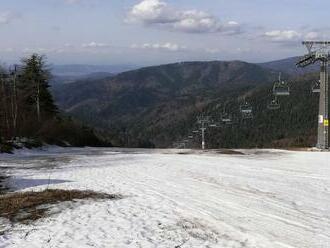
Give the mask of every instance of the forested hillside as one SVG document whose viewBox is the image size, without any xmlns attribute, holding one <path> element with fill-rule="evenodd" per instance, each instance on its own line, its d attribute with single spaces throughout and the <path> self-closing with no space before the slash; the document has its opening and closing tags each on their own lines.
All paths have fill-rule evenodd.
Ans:
<svg viewBox="0 0 330 248">
<path fill-rule="evenodd" d="M 303 75 L 307 73 L 311 73 L 319 71 L 319 65 L 315 64 L 305 68 L 297 68 L 296 64 L 298 61 L 300 57 L 293 57 L 289 58 L 273 61 L 257 64 L 265 68 L 271 69 L 273 70 L 280 71 L 289 75 L 296 76 Z"/>
<path fill-rule="evenodd" d="M 167 147 L 178 136 L 184 135 L 194 122 L 195 115 L 213 102 L 217 102 L 231 92 L 242 88 L 248 89 L 267 84 L 278 76 L 270 70 L 262 68 L 256 65 L 237 61 L 229 62 L 215 62 L 193 62 L 181 63 L 145 68 L 120 74 L 116 77 L 103 80 L 79 81 L 73 84 L 55 86 L 53 92 L 60 107 L 70 114 L 79 118 L 89 124 L 108 130 L 111 141 L 116 145 L 137 146 L 152 146 Z"/>
<path fill-rule="evenodd" d="M 272 85 L 256 88 L 248 93 L 244 91 L 237 94 L 226 103 L 228 111 L 233 114 L 234 121 L 234 125 L 223 125 L 222 128 L 209 129 L 207 135 L 210 147 L 299 147 L 314 146 L 316 142 L 318 107 L 319 94 L 312 93 L 311 88 L 312 83 L 318 80 L 318 74 L 307 74 L 309 75 L 300 76 L 296 78 L 290 78 L 288 81 L 290 85 L 290 96 L 286 96 L 280 97 L 279 101 L 281 106 L 279 110 L 271 110 L 267 108 L 272 98 Z M 242 121 L 238 106 L 238 99 L 246 94 L 246 100 L 253 106 L 253 119 Z M 214 105 L 207 108 L 207 112 L 214 116 L 219 116 Z"/>
<path fill-rule="evenodd" d="M 272 99 L 272 86 L 278 76 L 278 72 L 261 66 L 237 61 L 227 62 L 215 62 L 194 62 L 173 64 L 146 68 L 120 74 L 116 77 L 102 80 L 79 81 L 73 84 L 55 87 L 53 91 L 56 100 L 61 108 L 68 113 L 77 117 L 89 124 L 107 130 L 111 142 L 118 146 L 143 147 L 170 147 L 173 142 L 185 139 L 200 127 L 196 124 L 196 117 L 201 114 L 210 115 L 215 123 L 221 124 L 221 116 L 224 111 L 232 116 L 233 124 L 207 129 L 208 148 L 231 147 L 276 147 L 309 146 L 315 145 L 317 120 L 318 94 L 311 94 L 311 86 L 317 79 L 317 74 L 294 77 L 284 74 L 285 79 L 289 82 L 291 90 L 291 96 L 279 98 L 282 107 L 278 110 L 268 110 L 267 105 Z M 246 101 L 252 104 L 254 118 L 250 120 L 242 120 L 239 106 Z M 189 147 L 200 147 L 200 135 L 196 135 L 189 143 Z"/>
<path fill-rule="evenodd" d="M 89 145 L 99 145 L 104 144 L 95 135 L 93 130 L 67 117 L 63 117 L 60 113 L 49 90 L 49 81 L 51 77 L 45 61 L 44 57 L 35 54 L 30 57 L 23 59 L 21 65 L 13 67 L 9 70 L 2 68 L 0 72 L 0 80 L 1 85 L 0 90 L 1 103 L 0 108 L 0 149 L 7 152 L 12 147 L 23 145 L 29 147 L 42 145 L 43 143 L 63 145 L 72 145 L 76 146 Z"/>
<path fill-rule="evenodd" d="M 311 85 L 318 80 L 318 74 L 295 75 L 287 70 L 282 75 L 289 83 L 291 92 L 289 97 L 280 97 L 281 108 L 277 110 L 270 110 L 266 107 L 272 99 L 272 86 L 283 66 L 278 62 L 261 66 L 238 61 L 187 62 L 143 68 L 104 78 L 93 77 L 66 84 L 49 85 L 51 76 L 43 58 L 38 55 L 22 60 L 22 65 L 11 71 L 2 70 L 0 95 L 2 100 L 0 110 L 1 124 L 0 128 L 2 144 L 12 144 L 26 142 L 28 146 L 39 145 L 43 143 L 80 146 L 87 145 L 104 145 L 92 130 L 84 125 L 93 126 L 102 132 L 103 139 L 117 146 L 138 147 L 170 147 L 176 141 L 186 140 L 190 136 L 188 147 L 200 148 L 201 139 L 200 134 L 192 133 L 200 128 L 197 123 L 197 116 L 202 114 L 211 116 L 212 122 L 219 127 L 209 127 L 206 132 L 207 148 L 272 147 L 313 146 L 316 141 L 318 94 L 311 94 Z M 245 102 L 251 103 L 253 110 L 253 118 L 248 120 L 242 119 L 239 107 Z M 229 126 L 221 122 L 223 114 L 229 114 L 233 123 Z M 79 123 L 65 116 L 72 116 L 82 121 Z M 288 60 L 284 60 L 284 64 L 288 65 Z M 52 101 L 54 95 L 56 104 Z"/>
</svg>

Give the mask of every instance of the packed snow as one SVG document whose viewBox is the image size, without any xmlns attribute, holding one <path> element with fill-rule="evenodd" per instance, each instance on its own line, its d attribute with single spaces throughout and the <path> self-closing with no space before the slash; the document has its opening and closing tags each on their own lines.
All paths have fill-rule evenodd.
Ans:
<svg viewBox="0 0 330 248">
<path fill-rule="evenodd" d="M 241 150 L 242 154 L 221 154 L 216 151 L 207 152 L 166 150 L 94 149 L 95 148 L 76 149 L 53 148 L 45 151 L 22 151 L 14 156 L 8 155 L 0 157 L 0 170 L 5 171 L 11 176 L 10 186 L 16 190 L 28 191 L 50 188 L 91 190 L 121 195 L 125 198 L 114 201 L 78 201 L 71 203 L 63 203 L 50 208 L 50 216 L 29 225 L 16 224 L 12 226 L 4 219 L 0 219 L 0 247 L 29 247 L 33 248 L 46 247 L 58 248 L 89 247 L 106 248 L 119 247 L 168 247 L 172 248 L 205 247 L 293 248 L 330 248 L 330 153 L 269 150 Z"/>
</svg>

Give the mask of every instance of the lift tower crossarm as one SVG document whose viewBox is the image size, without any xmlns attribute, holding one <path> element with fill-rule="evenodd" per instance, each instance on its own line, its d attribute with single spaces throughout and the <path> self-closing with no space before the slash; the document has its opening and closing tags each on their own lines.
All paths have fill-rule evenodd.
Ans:
<svg viewBox="0 0 330 248">
<path fill-rule="evenodd" d="M 330 41 L 303 41 L 302 44 L 305 45 L 310 45 L 308 44 L 317 45 L 330 45 Z"/>
</svg>

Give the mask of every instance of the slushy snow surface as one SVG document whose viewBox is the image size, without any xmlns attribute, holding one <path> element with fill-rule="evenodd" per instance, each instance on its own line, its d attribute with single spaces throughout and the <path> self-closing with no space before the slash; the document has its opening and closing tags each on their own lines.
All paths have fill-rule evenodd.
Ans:
<svg viewBox="0 0 330 248">
<path fill-rule="evenodd" d="M 98 247 L 102 248 L 149 247 L 181 248 L 196 247 L 237 247 L 326 248 L 330 248 L 330 153 L 265 150 L 244 150 L 245 155 L 225 155 L 214 152 L 202 153 L 193 151 L 182 154 L 175 150 L 143 150 L 95 149 L 52 149 L 41 152 L 32 152 L 24 151 L 14 156 L 5 156 L 0 158 L 0 168 L 13 176 L 11 185 L 18 190 L 41 190 L 47 188 L 78 189 L 121 194 L 125 198 L 114 201 L 79 201 L 72 203 L 63 203 L 49 209 L 51 215 L 30 225 L 11 225 L 4 219 L 0 219 L 0 229 L 7 230 L 0 238 L 0 247 L 33 248 L 45 247 L 60 248 L 73 248 Z"/>
</svg>

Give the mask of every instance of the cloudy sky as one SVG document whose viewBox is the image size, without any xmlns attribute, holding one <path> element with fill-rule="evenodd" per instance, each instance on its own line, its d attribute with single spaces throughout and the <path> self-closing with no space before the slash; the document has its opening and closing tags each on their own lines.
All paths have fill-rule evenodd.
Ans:
<svg viewBox="0 0 330 248">
<path fill-rule="evenodd" d="M 122 64 L 145 65 L 192 60 L 233 60 L 237 59 L 253 62 L 260 62 L 298 55 L 306 51 L 301 44 L 302 40 L 330 39 L 330 24 L 323 20 L 328 20 L 330 5 L 329 0 L 176 0 L 13 0 L 0 0 L 0 61 L 11 63 L 22 57 L 34 52 L 46 54 L 50 63 L 65 64 L 71 63 L 104 64 Z"/>
</svg>

